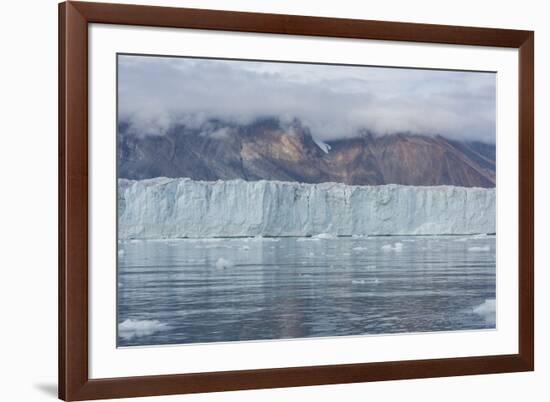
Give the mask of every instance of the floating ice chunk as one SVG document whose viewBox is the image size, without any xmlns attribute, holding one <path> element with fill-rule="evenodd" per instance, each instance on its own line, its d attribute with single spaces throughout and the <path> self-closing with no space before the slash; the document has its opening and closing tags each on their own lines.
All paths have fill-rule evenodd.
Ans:
<svg viewBox="0 0 550 402">
<path fill-rule="evenodd" d="M 119 336 L 127 340 L 137 337 L 148 336 L 153 334 L 157 332 L 166 330 L 170 328 L 166 323 L 163 323 L 157 320 L 143 320 L 127 319 L 118 325 L 118 332 Z"/>
<path fill-rule="evenodd" d="M 473 312 L 483 317 L 485 321 L 491 324 L 496 324 L 496 299 L 486 299 L 483 303 L 474 308 L 473 307 Z"/>
<path fill-rule="evenodd" d="M 363 247 L 360 246 L 352 248 L 352 250 L 357 251 L 362 251 L 367 250 L 367 247 Z"/>
<path fill-rule="evenodd" d="M 370 280 L 362 279 L 355 279 L 351 281 L 353 285 L 354 284 L 358 285 L 371 284 L 377 284 L 380 282 L 378 278 L 373 278 L 375 279 L 368 279 Z"/>
<path fill-rule="evenodd" d="M 230 268 L 234 267 L 234 263 L 231 261 L 223 258 L 219 258 L 216 262 L 215 266 L 220 269 L 223 269 Z"/>
<path fill-rule="evenodd" d="M 401 242 L 397 242 L 392 245 L 390 244 L 386 244 L 381 247 L 382 250 L 384 251 L 388 251 L 401 252 L 403 248 L 403 244 Z"/>
<path fill-rule="evenodd" d="M 313 241 L 320 241 L 321 239 L 321 238 L 313 236 L 314 237 L 301 237 L 297 239 L 298 242 Z"/>
<path fill-rule="evenodd" d="M 241 250 L 250 250 L 250 247 L 246 245 L 245 245 L 241 247 Z"/>
<path fill-rule="evenodd" d="M 248 241 L 263 241 L 261 242 L 267 241 L 271 241 L 276 242 L 280 241 L 280 238 L 270 237 L 256 236 L 245 240 Z"/>
<path fill-rule="evenodd" d="M 119 249 L 118 252 L 118 256 L 123 256 L 125 253 L 124 249 Z"/>
<path fill-rule="evenodd" d="M 473 252 L 486 252 L 490 251 L 490 246 L 488 245 L 484 246 L 478 246 L 470 247 L 469 246 L 468 251 Z"/>
<path fill-rule="evenodd" d="M 334 239 L 337 237 L 333 234 L 329 233 L 321 233 L 311 237 L 313 238 L 311 239 Z"/>
</svg>

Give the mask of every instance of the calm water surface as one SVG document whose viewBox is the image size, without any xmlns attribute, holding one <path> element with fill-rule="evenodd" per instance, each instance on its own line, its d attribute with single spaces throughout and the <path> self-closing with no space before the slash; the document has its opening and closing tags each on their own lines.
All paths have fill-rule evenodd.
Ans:
<svg viewBox="0 0 550 402">
<path fill-rule="evenodd" d="M 207 239 L 145 240 L 119 241 L 118 302 L 118 346 L 154 345 L 371 334 L 495 328 L 495 236 L 393 236 L 389 237 L 348 238 Z"/>
</svg>

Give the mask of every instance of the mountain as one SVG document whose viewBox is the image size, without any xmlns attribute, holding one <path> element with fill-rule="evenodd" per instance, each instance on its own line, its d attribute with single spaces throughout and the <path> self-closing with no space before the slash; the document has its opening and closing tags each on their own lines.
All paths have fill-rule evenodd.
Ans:
<svg viewBox="0 0 550 402">
<path fill-rule="evenodd" d="M 317 141 L 308 128 L 296 120 L 290 124 L 282 124 L 278 119 L 262 119 L 246 125 L 232 124 L 217 120 L 211 120 L 199 128 L 191 128 L 178 124 L 160 136 L 143 136 L 130 133 L 129 123 L 121 122 L 117 143 L 119 178 L 142 179 L 157 177 L 186 177 L 197 180 L 219 180 L 242 179 L 247 181 L 266 180 L 293 181 L 305 183 L 337 182 L 356 185 L 400 184 L 407 185 L 451 185 L 469 187 L 495 187 L 495 145 L 478 142 L 463 142 L 447 139 L 441 136 L 427 136 L 403 133 L 379 136 L 364 132 L 355 137 L 323 142 Z"/>
</svg>

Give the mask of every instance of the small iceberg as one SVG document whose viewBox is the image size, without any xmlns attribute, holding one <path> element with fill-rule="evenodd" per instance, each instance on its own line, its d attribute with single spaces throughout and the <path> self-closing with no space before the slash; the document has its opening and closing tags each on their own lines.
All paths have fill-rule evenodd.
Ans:
<svg viewBox="0 0 550 402">
<path fill-rule="evenodd" d="M 496 299 L 486 299 L 483 303 L 474 308 L 473 307 L 473 312 L 478 315 L 482 317 L 487 323 L 495 325 L 496 321 Z"/>
<path fill-rule="evenodd" d="M 312 239 L 334 239 L 337 237 L 333 234 L 329 233 L 322 233 L 312 236 Z"/>
<path fill-rule="evenodd" d="M 375 279 L 368 279 L 370 280 L 362 279 L 355 279 L 350 282 L 355 285 L 373 284 L 377 284 L 380 282 L 378 278 L 373 278 Z"/>
<path fill-rule="evenodd" d="M 392 245 L 391 244 L 387 244 L 381 247 L 382 250 L 384 251 L 388 251 L 401 252 L 403 248 L 403 244 L 401 242 L 397 242 Z"/>
<path fill-rule="evenodd" d="M 473 252 L 486 252 L 490 251 L 490 246 L 488 245 L 484 246 L 478 246 L 470 247 L 469 246 L 468 251 Z"/>
<path fill-rule="evenodd" d="M 254 237 L 248 238 L 244 241 L 269 241 L 276 242 L 280 241 L 280 238 L 273 237 L 255 236 Z"/>
<path fill-rule="evenodd" d="M 230 268 L 234 267 L 235 264 L 231 261 L 223 258 L 220 258 L 216 261 L 215 266 L 219 269 L 223 269 Z"/>
<path fill-rule="evenodd" d="M 127 319 L 118 325 L 118 335 L 124 339 L 129 340 L 135 337 L 149 336 L 157 332 L 166 330 L 170 328 L 168 325 L 157 320 L 147 320 Z"/>
</svg>

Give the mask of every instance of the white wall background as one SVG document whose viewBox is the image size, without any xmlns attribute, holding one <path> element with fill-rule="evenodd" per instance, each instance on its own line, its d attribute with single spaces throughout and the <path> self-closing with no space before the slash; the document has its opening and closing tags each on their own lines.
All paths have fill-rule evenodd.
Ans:
<svg viewBox="0 0 550 402">
<path fill-rule="evenodd" d="M 0 82 L 1 113 L 0 118 L 0 172 L 3 184 L 0 199 L 1 270 L 0 289 L 0 376 L 0 399 L 7 401 L 55 401 L 57 374 L 57 5 L 55 0 L 28 0 L 2 3 Z M 550 70 L 550 26 L 545 2 L 533 0 L 506 3 L 499 0 L 447 2 L 424 0 L 409 1 L 405 0 L 365 2 L 350 0 L 329 1 L 325 0 L 230 0 L 135 0 L 144 4 L 164 5 L 310 15 L 526 29 L 536 30 L 536 301 L 536 372 L 532 373 L 489 375 L 468 377 L 251 391 L 140 399 L 150 401 L 282 401 L 363 401 L 368 398 L 372 400 L 445 401 L 483 400 L 500 401 L 547 401 L 550 397 L 550 349 L 547 341 L 550 337 L 550 315 L 544 311 L 550 304 L 550 276 L 547 266 L 550 262 L 549 236 L 544 229 L 549 222 L 546 206 L 550 203 L 547 175 L 550 170 L 550 159 L 545 155 L 550 149 L 550 118 L 547 110 L 550 106 Z"/>
</svg>

